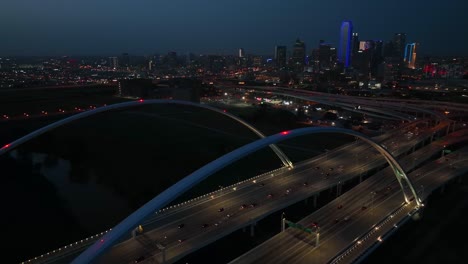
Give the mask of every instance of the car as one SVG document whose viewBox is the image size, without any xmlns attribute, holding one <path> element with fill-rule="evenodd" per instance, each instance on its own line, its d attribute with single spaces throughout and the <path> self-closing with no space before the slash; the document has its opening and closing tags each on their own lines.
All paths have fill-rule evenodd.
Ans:
<svg viewBox="0 0 468 264">
<path fill-rule="evenodd" d="M 351 217 L 348 216 L 344 217 L 343 221 L 344 220 L 346 222 L 350 220 L 350 218 Z"/>
<path fill-rule="evenodd" d="M 206 223 L 202 225 L 202 228 L 206 228 L 210 225 L 208 224 L 206 224 Z"/>
<path fill-rule="evenodd" d="M 272 195 L 271 193 L 267 195 L 267 198 L 272 198 L 273 197 L 273 193 Z"/>
<path fill-rule="evenodd" d="M 180 229 L 184 227 L 186 225 L 184 224 L 179 224 L 178 227 L 178 229 Z"/>
<path fill-rule="evenodd" d="M 367 206 L 363 206 L 362 205 L 361 210 L 366 210 L 367 208 Z"/>
<path fill-rule="evenodd" d="M 304 182 L 303 185 L 303 186 L 307 186 L 308 184 L 308 182 Z"/>
<path fill-rule="evenodd" d="M 342 209 L 343 207 L 343 205 L 341 204 L 337 206 L 337 209 Z"/>
<path fill-rule="evenodd" d="M 333 171 L 334 169 L 333 168 L 329 168 L 329 171 Z"/>
<path fill-rule="evenodd" d="M 339 221 L 339 219 L 337 217 L 334 221 L 334 223 L 338 223 Z"/>
<path fill-rule="evenodd" d="M 185 239 L 179 239 L 178 242 L 181 243 L 185 241 Z"/>
<path fill-rule="evenodd" d="M 290 188 L 286 190 L 286 194 L 290 194 L 288 193 L 292 192 L 292 189 Z"/>
<path fill-rule="evenodd" d="M 262 187 L 266 185 L 263 183 L 258 184 Z"/>
<path fill-rule="evenodd" d="M 257 204 L 256 203 L 252 203 L 248 206 L 251 208 L 253 208 L 257 206 Z"/>
<path fill-rule="evenodd" d="M 309 226 L 314 227 L 318 227 L 318 222 L 314 222 Z"/>
<path fill-rule="evenodd" d="M 145 257 L 143 256 L 141 256 L 137 258 L 134 260 L 134 263 L 139 263 L 143 261 L 144 259 L 145 261 Z"/>
<path fill-rule="evenodd" d="M 240 210 L 244 209 L 248 206 L 244 204 L 243 204 L 240 206 Z"/>
<path fill-rule="evenodd" d="M 224 210 L 224 208 L 220 208 L 219 210 L 218 208 L 218 212 L 223 212 Z"/>
<path fill-rule="evenodd" d="M 314 168 L 317 170 L 319 170 L 321 168 L 318 166 Z"/>
</svg>

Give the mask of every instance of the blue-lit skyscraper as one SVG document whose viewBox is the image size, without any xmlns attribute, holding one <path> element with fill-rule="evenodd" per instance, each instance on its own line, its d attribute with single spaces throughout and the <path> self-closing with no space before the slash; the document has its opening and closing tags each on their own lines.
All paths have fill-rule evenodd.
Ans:
<svg viewBox="0 0 468 264">
<path fill-rule="evenodd" d="M 338 60 L 342 63 L 343 63 L 346 68 L 350 66 L 351 64 L 351 58 L 352 40 L 352 36 L 353 26 L 351 21 L 343 21 L 340 32 L 340 41 L 338 53 Z"/>
<path fill-rule="evenodd" d="M 418 43 L 407 43 L 406 46 L 404 56 L 404 61 L 406 64 L 408 68 L 415 69 L 416 63 L 416 54 L 418 46 Z"/>
</svg>

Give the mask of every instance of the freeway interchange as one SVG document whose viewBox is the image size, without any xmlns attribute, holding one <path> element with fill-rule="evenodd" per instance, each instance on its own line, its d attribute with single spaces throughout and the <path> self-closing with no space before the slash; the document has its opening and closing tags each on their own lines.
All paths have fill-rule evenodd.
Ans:
<svg viewBox="0 0 468 264">
<path fill-rule="evenodd" d="M 271 214 L 309 197 L 316 199 L 321 192 L 336 187 L 339 195 L 343 184 L 357 178 L 361 181 L 364 174 L 371 171 L 383 169 L 379 174 L 369 178 L 301 221 L 306 227 L 313 223 L 319 223 L 321 242 L 318 250 L 313 250 L 313 239 L 296 230 L 289 229 L 232 262 L 249 263 L 257 262 L 272 263 L 298 262 L 314 260 L 327 262 L 337 260 L 355 238 L 366 234 L 368 227 L 384 221 L 386 217 L 396 210 L 402 215 L 413 212 L 414 205 L 403 206 L 403 197 L 393 174 L 389 168 L 385 168 L 386 160 L 361 141 L 356 141 L 317 157 L 297 164 L 293 169 L 284 167 L 223 189 L 160 211 L 142 224 L 144 232 L 119 243 L 100 259 L 98 263 L 129 263 L 143 256 L 147 263 L 158 262 L 174 262 L 191 253 L 243 227 L 250 227 L 253 234 L 257 222 Z M 421 120 L 407 124 L 375 139 L 382 144 L 410 170 L 423 163 L 428 158 L 439 153 L 444 147 L 436 142 L 432 143 L 435 134 L 446 135 L 450 130 L 450 121 L 442 121 L 431 128 L 425 120 Z M 37 262 L 42 263 L 57 263 L 68 262 L 80 253 L 87 245 L 100 238 L 96 237 L 85 244 L 75 246 Z M 289 248 L 273 247 L 274 244 L 290 245 Z M 305 255 L 297 254 L 303 248 Z M 412 131 L 413 136 L 408 136 L 408 131 Z M 415 152 L 415 146 L 422 147 Z M 415 177 L 414 171 L 409 177 Z"/>
</svg>

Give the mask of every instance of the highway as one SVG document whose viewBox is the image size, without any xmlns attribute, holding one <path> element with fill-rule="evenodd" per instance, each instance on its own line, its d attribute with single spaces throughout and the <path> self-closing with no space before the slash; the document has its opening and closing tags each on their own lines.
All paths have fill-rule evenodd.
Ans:
<svg viewBox="0 0 468 264">
<path fill-rule="evenodd" d="M 385 230 L 395 228 L 392 224 L 380 227 L 380 231 L 374 229 L 378 223 L 385 221 L 387 217 L 393 214 L 391 221 L 398 222 L 414 209 L 414 204 L 402 207 L 401 192 L 389 168 L 387 168 L 380 173 L 371 177 L 317 211 L 298 222 L 306 227 L 315 222 L 319 223 L 320 243 L 318 248 L 314 247 L 314 235 L 307 235 L 302 231 L 290 228 L 233 261 L 232 263 L 330 263 L 341 251 L 345 257 L 336 257 L 337 263 L 350 263 L 354 260 L 353 256 L 360 256 L 365 249 L 364 242 L 369 241 L 371 247 L 379 237 L 385 236 Z M 430 192 L 439 187 L 450 177 L 462 175 L 468 170 L 468 163 L 462 163 L 464 159 L 452 154 L 447 162 L 445 157 L 425 165 L 409 174 L 416 186 L 425 186 L 421 189 L 423 197 L 427 197 Z M 440 142 L 436 142 L 415 152 L 403 159 L 401 163 L 406 163 L 408 171 L 413 169 L 415 158 L 420 159 L 440 152 L 444 148 L 443 144 L 451 144 L 460 140 L 460 133 L 458 133 Z M 373 240 L 366 240 L 361 239 L 368 231 L 373 231 Z M 461 164 L 457 169 L 447 169 L 451 163 Z M 468 133 L 463 131 L 464 139 L 466 141 Z M 466 154 L 468 147 L 460 152 Z M 346 250 L 354 246 L 350 253 Z M 344 208 L 338 209 L 341 204 Z M 344 221 L 347 216 L 350 220 Z M 398 215 L 393 212 L 399 211 Z M 452 157 L 457 157 L 456 161 Z M 363 210 L 363 206 L 368 207 Z"/>
<path fill-rule="evenodd" d="M 318 192 L 328 189 L 339 181 L 344 181 L 356 177 L 370 169 L 384 165 L 386 161 L 379 156 L 371 160 L 362 160 L 357 157 L 363 153 L 369 153 L 370 147 L 361 143 L 356 142 L 332 151 L 313 160 L 298 164 L 290 171 L 285 168 L 278 171 L 274 177 L 267 175 L 258 179 L 256 183 L 249 182 L 239 185 L 236 191 L 230 190 L 224 190 L 222 194 L 217 194 L 212 200 L 210 196 L 202 201 L 185 205 L 158 215 L 148 223 L 144 225 L 145 230 L 155 229 L 135 240 L 131 239 L 114 247 L 108 255 L 104 257 L 102 262 L 125 263 L 141 255 L 151 255 L 155 249 L 156 241 L 166 246 L 166 259 L 176 260 L 204 245 L 216 240 L 223 236 L 235 231 L 274 212 L 306 198 Z M 413 145 L 429 137 L 433 133 L 432 129 L 424 131 L 424 122 L 415 122 L 421 126 L 420 135 L 409 140 L 405 132 L 412 127 L 408 124 L 403 131 L 394 130 L 392 134 L 380 136 L 384 138 L 389 138 L 388 148 L 392 151 L 405 152 L 411 149 Z M 251 208 L 239 209 L 242 204 L 250 205 L 256 203 L 255 211 Z M 284 198 L 287 189 L 293 189 L 292 193 L 288 195 L 288 199 Z M 402 142 L 398 145 L 390 143 L 396 140 Z M 185 224 L 183 228 L 177 229 L 178 224 Z M 211 225 L 206 228 L 201 228 L 204 223 Z M 326 170 L 331 167 L 336 169 L 332 172 Z M 322 166 L 320 170 L 316 170 L 315 166 Z M 224 212 L 218 212 L 219 208 L 224 208 Z M 186 240 L 179 244 L 178 239 Z M 332 174 L 327 178 L 325 173 Z M 295 189 L 303 189 L 300 193 Z M 263 181 L 266 186 L 260 186 Z M 441 124 L 439 130 L 445 126 Z M 270 193 L 273 197 L 267 198 Z M 344 165 L 340 170 L 339 165 Z M 307 181 L 307 186 L 302 185 Z M 187 219 L 192 219 L 189 224 Z M 356 159 L 350 159 L 353 155 Z"/>
<path fill-rule="evenodd" d="M 387 161 L 369 146 L 358 141 L 330 151 L 327 154 L 296 164 L 294 169 L 281 168 L 271 173 L 258 176 L 253 180 L 243 182 L 208 195 L 173 207 L 157 213 L 153 218 L 143 223 L 145 232 L 134 239 L 129 239 L 117 245 L 100 260 L 101 263 L 128 263 L 141 256 L 151 257 L 156 252 L 155 258 L 158 262 L 162 262 L 162 253 L 160 248 L 164 247 L 165 257 L 168 262 L 173 262 L 194 251 L 245 226 L 254 226 L 256 222 L 276 211 L 338 185 L 362 175 L 368 171 L 385 166 Z M 426 120 L 420 120 L 403 126 L 381 136 L 377 137 L 395 157 L 402 157 L 412 150 L 414 146 L 433 138 L 436 133 L 445 135 L 449 129 L 450 121 L 442 121 L 435 127 L 429 128 L 425 127 Z M 100 238 L 96 237 L 86 242 L 72 246 L 47 258 L 42 258 L 34 263 L 67 263 L 83 250 L 87 245 Z M 413 167 L 423 162 L 428 155 L 429 147 L 435 154 L 442 147 L 433 145 L 424 148 L 426 152 L 420 157 L 409 156 L 401 161 L 403 165 L 410 163 Z M 348 200 L 360 202 L 359 195 Z M 395 198 L 401 203 L 404 199 L 401 194 Z M 353 213 L 346 208 L 342 208 L 341 213 Z M 383 184 L 384 177 L 379 177 L 379 181 L 374 184 Z M 359 186 L 368 184 L 369 179 L 362 182 Z M 321 234 L 327 234 L 327 230 L 321 228 Z M 389 203 L 389 208 L 393 208 L 394 202 Z M 395 177 L 389 176 L 390 180 L 395 181 Z M 397 185 L 390 190 L 399 189 Z M 418 125 L 418 130 L 414 129 L 414 125 Z M 244 203 L 247 208 L 240 208 Z M 407 131 L 412 131 L 410 137 Z M 185 225 L 178 229 L 181 224 Z M 222 208 L 222 212 L 217 211 Z"/>
</svg>

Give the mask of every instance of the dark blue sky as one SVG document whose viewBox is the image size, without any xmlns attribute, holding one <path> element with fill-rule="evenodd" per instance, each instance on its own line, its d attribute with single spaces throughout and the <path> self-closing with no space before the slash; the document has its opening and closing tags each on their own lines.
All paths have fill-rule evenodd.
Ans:
<svg viewBox="0 0 468 264">
<path fill-rule="evenodd" d="M 424 54 L 445 55 L 468 55 L 468 21 L 466 14 L 468 7 L 467 0 L 316 0 L 131 0 L 0 0 L 0 55 L 106 55 L 127 52 L 134 54 L 164 53 L 171 50 L 183 53 L 191 52 L 202 53 L 234 54 L 239 47 L 243 47 L 247 53 L 272 54 L 275 45 L 286 45 L 290 48 L 298 36 L 306 42 L 308 53 L 322 39 L 337 45 L 341 20 L 353 20 L 355 32 L 359 32 L 361 39 L 375 39 L 390 40 L 395 32 L 407 32 L 408 41 L 416 41 L 421 44 L 420 49 Z"/>
</svg>

